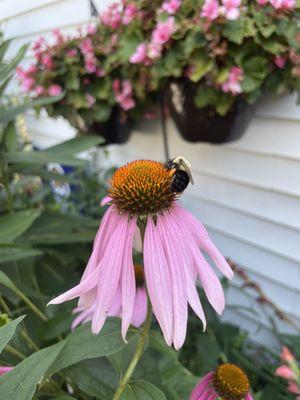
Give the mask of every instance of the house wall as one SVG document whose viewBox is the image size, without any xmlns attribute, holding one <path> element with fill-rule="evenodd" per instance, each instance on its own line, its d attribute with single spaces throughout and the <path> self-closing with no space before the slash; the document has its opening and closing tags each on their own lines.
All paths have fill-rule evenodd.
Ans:
<svg viewBox="0 0 300 400">
<path fill-rule="evenodd" d="M 171 121 L 168 121 L 168 134 L 171 156 L 183 155 L 192 162 L 195 185 L 188 188 L 182 202 L 204 222 L 216 243 L 225 255 L 241 265 L 275 303 L 285 312 L 300 324 L 300 138 L 300 108 L 296 104 L 295 95 L 279 98 L 267 98 L 258 105 L 255 115 L 244 136 L 238 141 L 226 145 L 190 144 L 181 138 Z M 6 38 L 14 38 L 8 57 L 12 57 L 21 44 L 30 42 L 40 35 L 50 37 L 51 29 L 58 28 L 70 33 L 91 20 L 88 0 L 0 0 L 0 23 Z M 96 157 L 100 163 L 121 163 L 137 158 L 152 158 L 160 160 L 164 158 L 161 129 L 158 121 L 143 122 L 134 132 L 129 142 L 122 146 L 109 146 L 109 159 L 101 151 Z M 224 318 L 239 323 L 251 332 L 254 339 L 263 342 L 270 341 L 270 321 L 253 298 L 248 296 L 248 290 L 240 291 L 241 282 L 235 278 L 227 296 L 228 305 Z M 63 120 L 51 120 L 43 113 L 37 121 L 33 114 L 27 114 L 26 119 L 29 130 L 37 146 L 44 147 L 74 135 L 73 129 Z M 283 322 L 278 322 L 278 329 L 291 333 L 291 327 Z M 95 1 L 100 11 L 108 4 L 109 0 Z M 11 93 L 17 90 L 14 83 L 10 88 Z M 30 62 L 31 56 L 29 51 L 25 63 Z"/>
</svg>

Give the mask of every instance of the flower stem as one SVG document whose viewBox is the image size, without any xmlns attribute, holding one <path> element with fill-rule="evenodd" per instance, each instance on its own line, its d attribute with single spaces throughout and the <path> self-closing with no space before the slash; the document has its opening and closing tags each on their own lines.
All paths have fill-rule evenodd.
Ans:
<svg viewBox="0 0 300 400">
<path fill-rule="evenodd" d="M 134 371 L 143 353 L 144 348 L 145 344 L 151 324 L 152 311 L 151 306 L 149 300 L 148 302 L 147 317 L 141 331 L 139 340 L 137 344 L 135 352 L 131 361 L 122 379 L 121 380 L 112 400 L 119 400 L 124 390 Z"/>
</svg>

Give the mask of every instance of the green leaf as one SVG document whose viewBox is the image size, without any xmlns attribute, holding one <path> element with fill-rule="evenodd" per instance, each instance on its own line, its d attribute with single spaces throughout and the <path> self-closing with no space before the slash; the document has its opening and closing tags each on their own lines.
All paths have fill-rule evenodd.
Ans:
<svg viewBox="0 0 300 400">
<path fill-rule="evenodd" d="M 6 150 L 9 151 L 15 150 L 17 146 L 17 133 L 15 125 L 15 124 L 12 120 L 6 127 L 4 131 L 3 142 L 4 145 Z"/>
<path fill-rule="evenodd" d="M 146 381 L 141 380 L 139 381 L 134 381 L 129 383 L 126 387 L 120 399 L 123 400 L 167 400 L 163 392 L 151 383 Z"/>
<path fill-rule="evenodd" d="M 67 89 L 70 90 L 78 90 L 80 86 L 80 81 L 76 69 L 72 69 L 68 71 L 65 80 L 65 84 Z"/>
<path fill-rule="evenodd" d="M 200 52 L 194 56 L 196 57 L 194 58 L 193 59 L 193 71 L 191 75 L 190 74 L 190 78 L 193 82 L 197 82 L 202 78 L 213 68 L 214 64 L 213 60 L 208 57 L 206 52 Z"/>
<path fill-rule="evenodd" d="M 225 37 L 232 42 L 241 45 L 246 37 L 255 36 L 256 32 L 256 31 L 253 20 L 249 18 L 243 18 L 245 19 L 241 19 L 234 21 L 230 21 L 225 24 L 222 32 L 224 36 Z"/>
<path fill-rule="evenodd" d="M 0 46 L 0 62 L 2 61 L 8 48 L 9 48 L 10 42 L 11 44 L 12 39 L 8 39 L 8 40 L 3 41 Z"/>
<path fill-rule="evenodd" d="M 10 340 L 14 334 L 17 327 L 22 321 L 25 317 L 26 316 L 21 316 L 16 319 L 8 323 L 0 328 L 0 354 Z"/>
<path fill-rule="evenodd" d="M 32 399 L 36 389 L 37 384 L 43 379 L 48 369 L 62 350 L 65 344 L 63 341 L 52 346 L 48 347 L 33 354 L 20 363 L 10 372 L 0 377 L 0 388 L 1 398 L 15 400 L 28 400 Z"/>
<path fill-rule="evenodd" d="M 0 215 L 0 242 L 5 243 L 12 241 L 24 233 L 33 223 L 41 214 L 41 210 L 35 209 L 30 209 L 22 211 L 17 211 L 11 214 Z"/>
<path fill-rule="evenodd" d="M 99 136 L 93 135 L 89 135 L 85 136 L 82 136 L 71 139 L 64 142 L 60 144 L 48 148 L 46 152 L 52 154 L 52 153 L 59 156 L 72 156 L 89 149 L 102 143 L 103 139 Z"/>
<path fill-rule="evenodd" d="M 80 390 L 90 396 L 102 399 L 112 399 L 118 383 L 118 377 L 115 370 L 110 362 L 104 357 L 95 359 L 86 360 L 68 368 L 67 373 Z"/>
<path fill-rule="evenodd" d="M 2 284 L 8 288 L 9 288 L 15 292 L 19 292 L 19 289 L 17 287 L 11 280 L 4 272 L 0 270 L 0 284 Z"/>
<path fill-rule="evenodd" d="M 63 92 L 60 96 L 52 97 L 39 98 L 34 100 L 24 102 L 23 104 L 14 107 L 2 106 L 0 108 L 0 122 L 4 124 L 6 124 L 15 119 L 18 115 L 23 113 L 28 109 L 38 107 L 42 107 L 46 105 L 51 104 L 62 99 L 64 97 L 64 93 Z"/>
<path fill-rule="evenodd" d="M 4 244 L 0 243 L 0 263 L 8 262 L 11 261 L 15 261 L 29 257 L 34 257 L 42 254 L 42 252 L 36 249 L 30 248 L 32 247 L 21 246 L 13 244 Z"/>
<path fill-rule="evenodd" d="M 120 321 L 117 319 L 108 319 L 100 333 L 97 335 L 92 334 L 91 329 L 91 325 L 87 323 L 80 326 L 65 339 L 66 345 L 50 368 L 48 372 L 51 375 L 73 364 L 75 364 L 83 360 L 92 358 L 105 356 L 113 354 L 123 349 L 126 345 L 121 337 L 120 330 Z M 130 339 L 130 332 L 128 336 Z"/>
<path fill-rule="evenodd" d="M 13 163 L 25 163 L 32 164 L 45 165 L 52 162 L 72 166 L 84 166 L 87 164 L 87 160 L 77 159 L 73 157 L 68 157 L 50 152 L 46 151 L 38 151 L 16 152 L 18 151 L 4 153 L 3 158 L 6 162 Z"/>
<path fill-rule="evenodd" d="M 29 45 L 23 45 L 19 50 L 12 60 L 9 61 L 9 63 L 0 65 L 0 82 L 7 79 L 8 75 L 14 70 L 23 58 L 27 50 L 28 46 Z"/>
</svg>

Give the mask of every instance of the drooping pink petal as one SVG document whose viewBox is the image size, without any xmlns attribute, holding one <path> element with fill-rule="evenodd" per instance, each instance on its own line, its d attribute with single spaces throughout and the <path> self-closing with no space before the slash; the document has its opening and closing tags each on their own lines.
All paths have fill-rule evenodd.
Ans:
<svg viewBox="0 0 300 400">
<path fill-rule="evenodd" d="M 206 389 L 210 385 L 212 381 L 214 376 L 214 372 L 210 372 L 204 376 L 195 387 L 191 393 L 190 396 L 189 400 L 199 400 L 199 398 L 202 399 L 202 397 L 200 397 Z"/>
<path fill-rule="evenodd" d="M 144 269 L 147 287 L 153 310 L 163 332 L 166 343 L 171 347 L 173 336 L 173 311 L 172 296 L 170 272 L 159 235 L 151 217 L 148 217 L 144 240 Z"/>
<path fill-rule="evenodd" d="M 254 400 L 254 399 L 250 393 L 247 393 L 245 397 L 245 400 Z"/>
<path fill-rule="evenodd" d="M 122 304 L 122 297 L 120 285 L 119 285 L 116 292 L 115 297 L 109 311 L 108 315 L 114 317 L 119 317 L 121 316 Z"/>
<path fill-rule="evenodd" d="M 66 292 L 55 298 L 51 300 L 48 304 L 48 305 L 55 304 L 59 304 L 63 302 L 71 300 L 93 289 L 97 284 L 97 277 L 99 273 L 99 272 L 96 268 L 86 279 L 76 286 L 72 288 Z"/>
<path fill-rule="evenodd" d="M 210 303 L 217 313 L 221 315 L 223 313 L 225 306 L 225 299 L 223 289 L 217 276 L 205 259 L 201 253 L 195 247 L 193 250 L 194 257 L 195 267 L 198 273 L 201 284 L 208 299 Z"/>
<path fill-rule="evenodd" d="M 126 334 L 129 326 L 132 319 L 134 303 L 136 292 L 136 286 L 134 268 L 133 260 L 132 256 L 133 240 L 134 233 L 136 229 L 136 218 L 132 218 L 130 222 L 130 229 L 127 230 L 127 237 L 125 245 L 124 253 L 121 276 L 122 298 L 122 336 L 125 342 Z"/>
<path fill-rule="evenodd" d="M 95 302 L 96 303 L 95 310 L 92 321 L 92 332 L 98 334 L 102 327 L 107 317 L 110 308 L 113 302 L 117 289 L 120 277 L 126 238 L 129 232 L 133 232 L 133 228 L 135 221 L 133 220 L 128 223 L 127 218 L 123 216 L 119 216 L 119 222 L 108 243 L 106 247 L 105 253 L 99 264 L 99 272 L 97 286 L 97 294 Z"/>
<path fill-rule="evenodd" d="M 132 318 L 131 322 L 133 326 L 138 327 L 139 327 L 145 322 L 147 314 L 147 302 L 148 302 L 146 289 L 143 287 L 137 287 Z"/>
<path fill-rule="evenodd" d="M 78 313 L 78 314 L 73 321 L 71 325 L 71 330 L 73 330 L 78 326 L 81 324 L 91 320 L 93 311 L 91 308 L 86 309 L 82 309 L 78 307 L 72 311 L 74 312 L 72 313 Z"/>
<path fill-rule="evenodd" d="M 190 253 L 185 249 L 187 248 L 184 234 L 180 224 L 177 220 L 176 215 L 174 216 L 171 211 L 170 214 L 165 218 L 168 218 L 169 224 L 169 231 L 172 236 L 175 246 L 178 250 L 178 255 L 181 263 L 184 267 L 187 291 L 187 298 L 190 305 L 196 314 L 201 320 L 203 324 L 203 330 L 207 329 L 206 328 L 206 320 L 199 296 L 196 287 L 196 280 L 197 274 L 193 266 L 193 259 Z"/>
<path fill-rule="evenodd" d="M 181 253 L 176 245 L 178 241 L 175 233 L 169 223 L 169 218 L 166 216 L 157 217 L 157 230 L 161 238 L 166 256 L 167 261 L 170 268 L 170 273 L 172 289 L 173 307 L 173 341 L 175 349 L 179 349 L 183 344 L 186 336 L 187 322 L 187 294 L 186 279 L 184 271 L 184 261 Z"/>
<path fill-rule="evenodd" d="M 219 251 L 214 244 L 210 238 L 206 229 L 202 223 L 189 212 L 177 204 L 174 208 L 174 212 L 178 215 L 182 216 L 182 219 L 185 225 L 190 228 L 192 235 L 201 249 L 205 251 L 210 257 L 221 272 L 230 280 L 233 276 L 233 272 L 223 255 Z"/>
</svg>

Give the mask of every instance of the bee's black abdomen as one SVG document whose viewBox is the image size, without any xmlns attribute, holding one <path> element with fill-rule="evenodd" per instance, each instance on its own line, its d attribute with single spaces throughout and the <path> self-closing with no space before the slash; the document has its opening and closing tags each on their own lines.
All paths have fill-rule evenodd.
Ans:
<svg viewBox="0 0 300 400">
<path fill-rule="evenodd" d="M 184 191 L 188 185 L 190 180 L 189 176 L 188 176 L 187 172 L 181 170 L 177 170 L 174 175 L 171 185 L 171 191 L 175 193 L 180 193 Z"/>
</svg>

